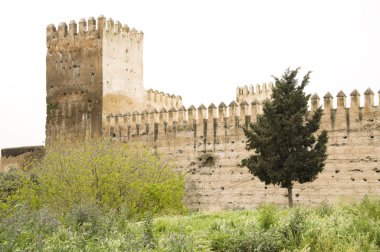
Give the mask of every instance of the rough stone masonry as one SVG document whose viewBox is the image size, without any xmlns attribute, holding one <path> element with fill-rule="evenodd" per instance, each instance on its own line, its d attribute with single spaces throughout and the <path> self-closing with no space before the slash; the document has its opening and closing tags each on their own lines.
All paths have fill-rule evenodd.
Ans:
<svg viewBox="0 0 380 252">
<path fill-rule="evenodd" d="M 60 24 L 57 29 L 52 25 L 47 26 L 46 84 L 47 98 L 46 143 L 50 144 L 59 139 L 82 139 L 87 136 L 103 136 L 126 142 L 142 142 L 173 158 L 177 169 L 186 174 L 187 205 L 194 210 L 211 211 L 225 209 L 251 209 L 263 203 L 287 204 L 286 190 L 272 185 L 267 186 L 248 173 L 248 169 L 240 166 L 240 161 L 249 155 L 245 148 L 245 137 L 241 128 L 256 120 L 262 110 L 263 102 L 271 97 L 272 83 L 246 87 L 238 87 L 236 91 L 236 99 L 227 105 L 222 102 L 217 105 L 184 107 L 180 96 L 152 90 L 146 91 L 143 86 L 143 33 L 120 23 L 100 16 L 96 21 L 93 17 L 87 20 L 81 19 L 78 24 L 74 21 Z M 360 95 L 355 89 L 350 95 L 350 108 L 346 104 L 347 97 L 342 91 L 337 94 L 336 109 L 334 105 L 334 98 L 329 92 L 323 97 L 324 109 L 321 127 L 329 132 L 328 152 L 329 156 L 324 170 L 314 182 L 294 186 L 295 203 L 317 204 L 325 200 L 332 202 L 343 200 L 359 199 L 366 195 L 380 196 L 380 108 L 374 104 L 374 92 L 368 88 L 364 94 L 364 106 L 360 105 Z M 316 94 L 311 97 L 311 114 L 320 106 L 320 98 Z M 7 158 L 3 158 L 3 163 L 8 164 Z"/>
</svg>

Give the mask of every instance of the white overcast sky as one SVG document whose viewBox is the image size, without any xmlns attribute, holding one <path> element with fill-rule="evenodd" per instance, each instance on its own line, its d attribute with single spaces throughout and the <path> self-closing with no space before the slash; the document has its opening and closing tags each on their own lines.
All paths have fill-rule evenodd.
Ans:
<svg viewBox="0 0 380 252">
<path fill-rule="evenodd" d="M 181 95 L 186 106 L 224 102 L 231 102 L 235 97 L 235 89 L 238 85 L 262 83 L 272 81 L 271 75 L 280 76 L 287 67 L 302 67 L 303 74 L 308 70 L 313 71 L 311 82 L 307 89 L 310 94 L 316 92 L 322 97 L 328 90 L 335 96 L 341 88 L 348 95 L 355 87 L 361 94 L 368 86 L 376 93 L 375 104 L 378 104 L 378 92 L 380 88 L 380 1 L 351 1 L 347 0 L 311 1 L 304 0 L 292 1 L 279 0 L 245 1 L 202 0 L 144 1 L 97 1 L 71 0 L 51 1 L 29 1 L 7 0 L 0 3 L 1 14 L 0 49 L 0 148 L 43 144 L 46 108 L 45 101 L 45 31 L 48 24 L 53 23 L 57 26 L 62 21 L 78 20 L 83 17 L 105 15 L 144 32 L 144 87 Z"/>
</svg>

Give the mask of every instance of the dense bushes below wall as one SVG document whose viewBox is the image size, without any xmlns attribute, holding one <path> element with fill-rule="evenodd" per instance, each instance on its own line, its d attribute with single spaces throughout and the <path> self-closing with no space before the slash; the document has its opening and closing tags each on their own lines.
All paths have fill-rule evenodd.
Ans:
<svg viewBox="0 0 380 252">
<path fill-rule="evenodd" d="M 244 211 L 224 212 L 209 214 L 197 214 L 182 216 L 161 217 L 153 219 L 148 215 L 142 222 L 129 221 L 123 212 L 112 211 L 103 211 L 95 205 L 83 204 L 73 207 L 71 211 L 62 217 L 44 208 L 34 211 L 20 206 L 14 215 L 0 219 L 0 251 L 7 251 L 272 251 L 380 251 L 380 201 L 364 199 L 361 203 L 348 205 L 332 206 L 325 203 L 316 208 L 307 207 L 288 209 L 282 209 L 269 205 L 264 205 L 253 211 Z"/>
<path fill-rule="evenodd" d="M 126 218 L 140 218 L 148 212 L 155 214 L 177 214 L 185 211 L 183 200 L 185 190 L 183 176 L 172 171 L 171 165 L 160 156 L 142 146 L 119 143 L 113 143 L 103 140 L 72 144 L 58 143 L 46 149 L 46 154 L 43 159 L 33 161 L 25 167 L 25 171 L 13 170 L 0 176 L 1 215 L 10 215 L 20 205 L 28 206 L 31 210 L 46 209 L 52 213 L 60 215 L 69 213 L 73 208 L 79 205 L 91 205 L 102 211 L 112 210 L 125 213 Z"/>
</svg>

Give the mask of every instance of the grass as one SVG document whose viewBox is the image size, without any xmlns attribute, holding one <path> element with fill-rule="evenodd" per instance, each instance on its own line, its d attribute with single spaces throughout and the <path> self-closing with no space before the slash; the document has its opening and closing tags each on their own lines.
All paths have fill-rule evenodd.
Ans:
<svg viewBox="0 0 380 252">
<path fill-rule="evenodd" d="M 215 213 L 196 213 L 180 216 L 168 216 L 154 217 L 147 215 L 143 221 L 137 222 L 127 220 L 122 213 L 113 211 L 105 213 L 93 208 L 94 206 L 79 207 L 65 216 L 54 216 L 47 210 L 31 211 L 23 207 L 13 216 L 3 218 L 0 222 L 0 251 L 26 250 L 33 251 L 380 251 L 380 201 L 366 198 L 359 203 L 342 204 L 335 206 L 324 203 L 319 207 L 312 207 L 280 208 L 270 205 L 264 205 L 253 211 L 226 211 Z"/>
</svg>

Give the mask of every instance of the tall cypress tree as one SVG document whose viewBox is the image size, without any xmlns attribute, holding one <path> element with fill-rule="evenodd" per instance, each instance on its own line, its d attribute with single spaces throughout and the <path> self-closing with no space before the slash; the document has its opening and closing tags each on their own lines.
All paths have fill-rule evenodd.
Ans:
<svg viewBox="0 0 380 252">
<path fill-rule="evenodd" d="M 328 138 L 326 131 L 322 131 L 317 137 L 315 133 L 318 131 L 323 110 L 319 108 L 311 114 L 308 113 L 308 101 L 311 95 L 305 95 L 304 90 L 305 86 L 309 83 L 310 75 L 310 71 L 305 75 L 299 86 L 296 78 L 300 68 L 293 70 L 287 69 L 281 79 L 274 77 L 275 81 L 275 85 L 273 89 L 272 99 L 265 102 L 263 108 L 263 114 L 258 116 L 256 123 L 251 123 L 244 132 L 248 140 L 246 146 L 248 150 L 254 150 L 254 153 L 246 159 L 242 160 L 242 164 L 248 168 L 251 174 L 257 177 L 266 184 L 270 184 L 279 185 L 288 190 L 288 195 L 289 207 L 293 206 L 292 190 L 294 182 L 303 183 L 313 181 L 316 177 L 324 168 L 324 162 L 327 157 L 326 151 Z"/>
</svg>

